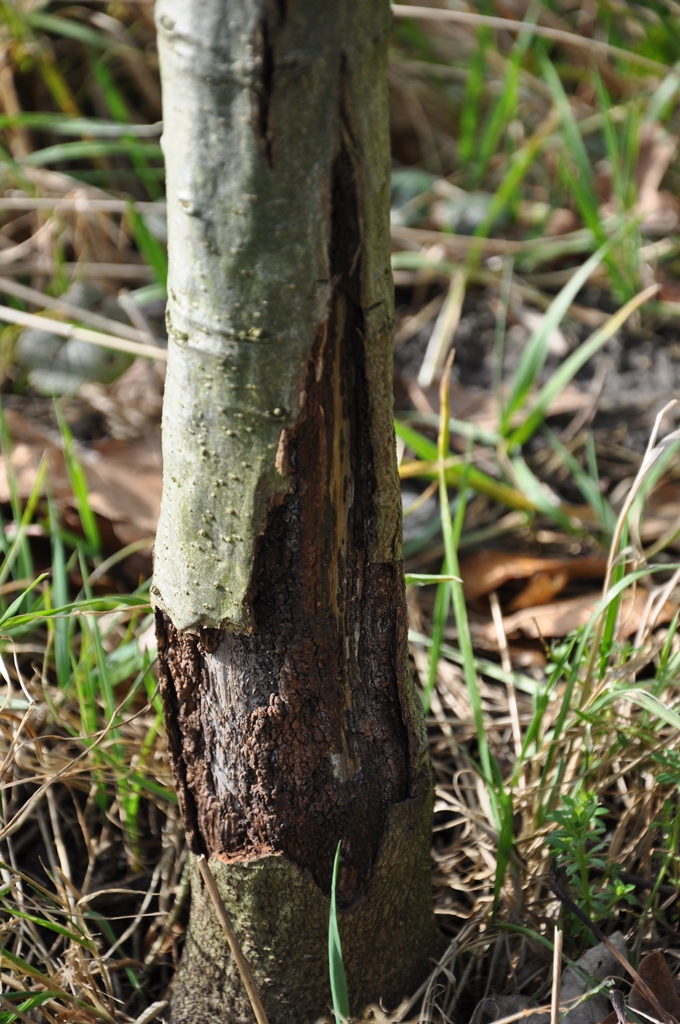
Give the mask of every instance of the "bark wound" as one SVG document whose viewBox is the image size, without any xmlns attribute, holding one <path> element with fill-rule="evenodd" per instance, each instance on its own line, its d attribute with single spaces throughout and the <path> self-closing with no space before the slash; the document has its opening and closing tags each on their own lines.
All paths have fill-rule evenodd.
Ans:
<svg viewBox="0 0 680 1024">
<path fill-rule="evenodd" d="M 345 905 L 362 894 L 370 880 L 389 807 L 410 797 L 413 780 L 400 697 L 404 694 L 406 625 L 401 563 L 371 564 L 367 557 L 375 527 L 375 480 L 369 424 L 371 398 L 365 372 L 361 286 L 361 250 L 356 188 L 350 155 L 343 145 L 333 165 L 331 267 L 333 290 L 329 319 L 321 326 L 301 384 L 306 396 L 300 416 L 285 438 L 285 456 L 293 487 L 272 507 L 258 543 L 248 596 L 254 627 L 249 636 L 222 632 L 215 650 L 215 638 L 180 635 L 161 615 L 161 676 L 173 760 L 192 848 L 232 860 L 278 851 L 308 870 L 324 892 L 329 892 L 333 857 L 338 840 L 344 841 L 339 894 Z"/>
<path fill-rule="evenodd" d="M 159 664 L 159 679 L 168 739 L 170 757 L 188 842 L 193 852 L 199 854 L 207 852 L 201 834 L 195 796 L 195 781 L 192 770 L 193 766 L 205 762 L 207 754 L 201 729 L 200 690 L 202 663 L 199 636 L 178 632 L 163 612 L 156 610 L 155 614 Z"/>
<path fill-rule="evenodd" d="M 256 62 L 256 72 L 253 87 L 253 124 L 259 148 L 268 166 L 273 168 L 273 133 L 271 121 L 271 102 L 274 91 L 275 59 L 276 43 L 286 19 L 286 0 L 268 0 L 263 17 L 258 25 L 254 45 L 254 51 Z"/>
</svg>

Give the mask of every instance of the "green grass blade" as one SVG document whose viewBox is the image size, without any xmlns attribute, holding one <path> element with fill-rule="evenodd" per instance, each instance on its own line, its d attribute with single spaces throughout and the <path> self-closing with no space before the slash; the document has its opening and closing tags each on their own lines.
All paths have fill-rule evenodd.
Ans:
<svg viewBox="0 0 680 1024">
<path fill-rule="evenodd" d="M 497 431 L 475 423 L 461 420 L 452 417 L 449 421 L 449 427 L 450 433 L 463 437 L 469 441 L 488 446 L 495 446 L 500 442 L 501 436 Z M 410 411 L 399 411 L 400 421 L 408 425 L 411 419 L 422 425 L 430 426 L 437 429 L 439 424 L 439 416 L 435 413 L 429 413 Z"/>
<path fill-rule="evenodd" d="M 35 60 L 40 70 L 40 75 L 60 110 L 70 115 L 79 116 L 80 111 L 70 88 L 55 59 L 52 49 L 41 45 L 36 37 L 28 20 L 16 4 L 1 0 L 0 5 L 0 19 L 6 23 L 13 38 L 20 41 Z"/>
<path fill-rule="evenodd" d="M 7 551 L 0 570 L 0 586 L 6 582 L 12 571 L 14 564 L 18 559 L 20 569 L 19 576 L 24 579 L 33 575 L 33 562 L 26 534 L 27 529 L 32 520 L 42 493 L 47 472 L 48 464 L 44 457 L 39 466 L 32 490 L 18 523 L 18 529 Z M 25 576 L 22 570 L 27 568 L 31 570 Z M 12 607 L 17 606 L 15 601 Z"/>
<path fill-rule="evenodd" d="M 3 997 L 6 1001 L 17 1004 L 17 1014 L 12 1014 L 8 1012 L 0 1016 L 0 1021 L 4 1024 L 10 1024 L 19 1018 L 18 1014 L 28 1014 L 29 1011 L 36 1009 L 53 999 L 59 998 L 60 992 L 49 990 L 45 991 L 31 993 L 27 992 L 13 992 L 9 991 L 5 992 Z"/>
<path fill-rule="evenodd" d="M 565 145 L 565 151 L 573 162 L 573 171 L 566 161 L 561 161 L 559 166 L 560 172 L 569 186 L 580 214 L 584 222 L 592 231 L 599 245 L 605 241 L 606 235 L 600 212 L 600 202 L 597 192 L 591 163 L 581 133 L 577 124 L 568 98 L 555 68 L 542 51 L 541 60 L 543 76 L 551 92 L 556 106 L 560 113 Z M 628 299 L 631 293 L 626 287 L 626 281 L 620 270 L 617 257 L 609 252 L 605 260 L 615 287 L 623 298 Z"/>
<path fill-rule="evenodd" d="M 162 161 L 163 155 L 159 144 L 131 138 L 122 138 L 116 141 L 81 140 L 83 141 L 57 143 L 32 152 L 19 160 L 20 164 L 31 167 L 41 167 L 65 161 L 92 159 L 110 156 L 114 157 L 127 156 L 131 158 L 135 156 Z"/>
<path fill-rule="evenodd" d="M 527 141 L 512 156 L 506 173 L 489 204 L 484 220 L 474 233 L 475 237 L 481 239 L 486 238 L 499 217 L 504 213 L 507 207 L 516 203 L 520 184 L 529 171 L 547 139 L 557 125 L 557 119 L 549 116 Z M 479 262 L 482 247 L 471 249 L 468 258 L 471 266 Z"/>
<path fill-rule="evenodd" d="M 496 663 L 482 658 L 476 657 L 474 661 L 476 669 L 482 674 L 507 686 L 513 686 L 520 691 L 535 697 L 543 692 L 544 684 L 537 681 L 516 671 L 506 672 Z M 441 654 L 454 663 L 459 665 L 463 665 L 463 657 L 460 651 L 446 644 L 442 644 Z M 432 638 L 413 630 L 409 630 L 409 641 L 427 647 L 431 646 Z"/>
<path fill-rule="evenodd" d="M 625 322 L 629 317 L 659 290 L 656 284 L 645 289 L 623 306 L 600 328 L 595 332 L 564 361 L 542 388 L 531 410 L 522 424 L 509 436 L 509 446 L 524 444 L 535 432 L 543 421 L 551 403 L 574 377 L 578 371 L 609 339 Z"/>
<path fill-rule="evenodd" d="M 118 122 L 127 124 L 130 118 L 126 103 L 124 98 L 116 86 L 109 67 L 109 55 L 104 56 L 91 62 L 94 74 L 103 94 L 111 116 Z"/>
<path fill-rule="evenodd" d="M 571 477 L 596 517 L 597 527 L 604 533 L 611 536 L 616 525 L 617 517 L 611 506 L 602 493 L 598 477 L 597 466 L 597 459 L 591 434 L 586 440 L 586 454 L 590 472 L 586 472 L 575 457 L 571 453 L 550 430 L 545 430 L 545 435 L 552 448 L 558 453 L 563 464 L 571 472 Z"/>
<path fill-rule="evenodd" d="M 0 621 L 5 629 L 15 630 L 28 625 L 33 626 L 39 622 L 60 616 L 70 616 L 74 614 L 104 614 L 123 608 L 139 608 L 145 610 L 150 610 L 148 598 L 140 597 L 133 594 L 74 601 L 69 603 L 63 607 L 39 610 L 10 616 L 7 612 Z M 31 589 L 37 584 L 38 580 L 31 585 Z"/>
<path fill-rule="evenodd" d="M 50 602 L 59 606 L 67 605 L 68 599 L 68 578 L 63 541 L 58 526 L 56 511 L 50 498 L 48 496 L 48 514 L 50 529 L 52 561 L 52 578 L 50 592 Z M 67 619 L 59 617 L 51 621 L 55 664 L 58 686 L 63 689 L 67 686 L 70 674 L 69 637 L 69 623 Z"/>
<path fill-rule="evenodd" d="M 128 208 L 128 214 L 134 238 L 140 253 L 146 262 L 152 269 L 159 284 L 165 289 L 167 285 L 168 267 L 167 254 L 164 246 L 152 235 L 143 218 L 131 203 Z"/>
<path fill-rule="evenodd" d="M 43 985 L 48 989 L 52 988 L 56 990 L 61 997 L 67 995 L 64 989 L 54 984 L 50 977 L 31 964 L 30 964 L 21 957 L 14 954 L 3 946 L 0 949 L 0 962 L 4 968 L 4 960 L 17 968 L 20 976 L 25 974 L 30 976 Z"/>
<path fill-rule="evenodd" d="M 502 90 L 493 107 L 484 129 L 479 146 L 479 156 L 474 168 L 473 187 L 479 187 L 487 170 L 490 161 L 499 148 L 502 136 L 511 120 L 516 117 L 519 98 L 519 88 L 521 63 L 533 39 L 531 33 L 521 33 L 514 46 L 508 60 L 508 66 Z M 537 11 L 530 7 L 525 21 L 535 23 Z"/>
<path fill-rule="evenodd" d="M 11 915 L 36 924 L 76 943 L 91 952 L 96 952 L 96 945 L 88 938 L 47 918 L 27 913 L 19 909 L 15 906 L 5 908 Z"/>
<path fill-rule="evenodd" d="M 93 138 L 111 138 L 118 139 L 125 135 L 147 138 L 161 133 L 157 127 L 146 125 L 123 124 L 119 122 L 97 118 L 72 117 L 58 113 L 24 111 L 14 114 L 0 114 L 0 130 L 16 127 L 24 127 L 30 129 L 46 130 L 55 135 L 72 136 L 81 136 L 86 135 Z"/>
<path fill-rule="evenodd" d="M 578 268 L 565 286 L 560 291 L 544 314 L 541 325 L 528 342 L 513 377 L 508 396 L 501 418 L 500 431 L 505 437 L 510 433 L 513 418 L 525 405 L 529 392 L 534 385 L 546 361 L 550 336 L 563 320 L 573 302 L 592 274 L 609 253 L 614 245 L 619 244 L 624 232 L 620 232 L 613 238 L 607 241 L 583 264 Z"/>
<path fill-rule="evenodd" d="M 604 693 L 598 703 L 593 702 L 593 710 L 597 711 L 602 707 L 622 699 L 629 700 L 650 713 L 656 718 L 676 731 L 680 731 L 680 713 L 646 690 L 633 686 L 623 686 L 614 688 Z"/>
<path fill-rule="evenodd" d="M 428 669 L 427 677 L 423 686 L 422 699 L 424 714 L 429 714 L 432 693 L 436 684 L 437 674 L 441 648 L 445 634 L 445 630 L 450 604 L 450 588 L 447 583 L 443 582 L 438 585 L 435 597 L 431 631 L 431 644 L 429 652 Z M 445 557 L 442 569 L 445 575 L 448 569 L 448 563 Z"/>
<path fill-rule="evenodd" d="M 532 512 L 536 511 L 535 506 L 518 490 L 494 479 L 468 462 L 453 463 L 447 459 L 445 466 L 446 481 L 449 486 L 460 487 L 463 477 L 471 489 L 487 496 L 510 508 Z M 423 461 L 422 465 L 416 464 L 410 465 L 408 475 L 431 480 L 438 478 L 437 447 L 435 443 L 411 427 L 399 420 L 395 420 L 395 432 Z"/>
<path fill-rule="evenodd" d="M 0 627 L 7 628 L 17 610 L 23 602 L 26 596 L 34 590 L 41 582 L 47 578 L 48 573 L 44 573 L 39 576 L 13 601 L 0 618 Z"/>
<path fill-rule="evenodd" d="M 432 574 L 423 574 L 416 573 L 412 574 L 405 574 L 405 586 L 422 586 L 432 584 L 438 584 L 442 582 L 449 582 L 458 578 L 450 575 Z"/>
<path fill-rule="evenodd" d="M 514 849 L 514 808 L 511 790 L 505 790 L 501 783 L 498 788 L 498 807 L 500 818 L 500 826 L 498 837 L 496 856 L 496 870 L 494 880 L 493 906 L 492 913 L 495 914 L 501 894 L 506 872 Z M 498 781 L 502 783 L 500 775 Z"/>
<path fill-rule="evenodd" d="M 329 969 L 332 1001 L 336 1024 L 341 1024 L 349 1019 L 350 1009 L 345 970 L 337 917 L 337 903 L 336 899 L 337 883 L 340 862 L 341 842 L 339 842 L 336 851 L 333 870 L 330 903 L 328 942 Z"/>
<path fill-rule="evenodd" d="M 540 513 L 566 530 L 581 529 L 574 522 L 572 518 L 562 507 L 559 499 L 549 487 L 537 478 L 521 455 L 514 455 L 510 461 L 516 486 L 529 500 Z"/>
<path fill-rule="evenodd" d="M 490 42 L 490 34 L 488 29 L 482 28 L 477 34 L 477 47 L 467 75 L 461 110 L 458 140 L 458 158 L 462 166 L 469 166 L 474 163 L 476 144 L 476 137 L 480 116 L 480 109 L 484 86 L 484 75 L 486 60 L 486 50 Z"/>
<path fill-rule="evenodd" d="M 131 793 L 128 777 L 126 753 L 118 725 L 117 708 L 112 675 L 109 669 L 109 660 L 103 644 L 99 624 L 96 617 L 86 617 L 85 622 L 92 641 L 96 671 L 90 670 L 90 691 L 96 707 L 101 703 L 103 707 L 107 723 L 110 727 L 111 742 L 107 751 L 107 756 L 113 765 L 117 791 L 126 828 L 130 819 L 134 822 L 136 815 L 135 795 Z M 86 598 L 93 601 L 89 580 L 87 567 L 82 550 L 78 551 Z M 130 835 L 134 848 L 138 842 L 138 835 Z"/>
<path fill-rule="evenodd" d="M 560 113 L 562 130 L 567 151 L 575 166 L 576 173 L 573 177 L 576 202 L 585 221 L 598 238 L 603 239 L 603 231 L 599 215 L 599 202 L 594 182 L 591 164 L 570 104 L 558 74 L 553 65 L 548 59 L 541 47 L 538 47 L 543 76 L 549 88 L 556 106 Z"/>
<path fill-rule="evenodd" d="M 73 436 L 57 402 L 55 407 L 63 443 L 64 459 L 80 519 L 86 539 L 93 553 L 99 554 L 101 550 L 101 541 L 96 518 L 89 504 L 89 490 L 85 474 L 81 463 L 76 454 Z"/>
<path fill-rule="evenodd" d="M 664 77 L 655 90 L 647 104 L 644 116 L 644 122 L 663 122 L 673 111 L 673 102 L 680 87 L 680 62 L 676 62 L 671 71 Z"/>
<path fill-rule="evenodd" d="M 487 786 L 491 808 L 496 827 L 500 828 L 501 820 L 498 802 L 498 795 L 494 787 L 495 772 L 492 767 L 492 758 L 488 743 L 477 674 L 475 667 L 473 649 L 457 553 L 465 512 L 465 489 L 461 490 L 460 500 L 456 513 L 455 523 L 451 520 L 445 465 L 448 452 L 448 426 L 449 412 L 448 405 L 450 364 L 441 377 L 440 398 L 441 422 L 438 444 L 440 511 L 446 559 L 446 572 L 459 578 L 458 582 L 454 581 L 449 584 L 458 635 L 458 643 L 463 659 L 464 675 L 475 724 L 480 763 Z"/>
<path fill-rule="evenodd" d="M 562 694 L 562 702 L 553 727 L 551 739 L 541 775 L 540 791 L 547 794 L 537 810 L 537 827 L 542 825 L 548 812 L 552 808 L 564 764 L 560 759 L 563 751 L 563 738 L 570 712 L 574 714 L 573 692 L 580 679 L 580 675 L 587 658 L 587 649 L 603 615 L 607 614 L 609 608 L 618 602 L 624 590 L 633 586 L 640 580 L 649 575 L 658 572 L 672 572 L 680 567 L 676 564 L 649 566 L 631 572 L 612 586 L 598 603 L 585 627 L 578 634 L 578 640 L 573 652 L 572 666 L 568 673 Z M 556 770 L 551 782 L 547 783 L 554 765 Z"/>
<path fill-rule="evenodd" d="M 630 216 L 633 226 L 637 229 L 636 208 L 638 191 L 635 170 L 638 164 L 640 129 L 640 117 L 636 103 L 628 103 L 621 143 L 611 113 L 611 100 L 599 74 L 595 70 L 595 82 L 603 118 L 604 136 L 611 176 L 613 198 L 617 201 L 618 213 Z M 639 249 L 641 244 L 638 229 L 632 235 L 625 238 L 617 251 L 616 264 L 624 287 L 623 296 L 628 299 L 639 289 L 640 273 Z"/>
<path fill-rule="evenodd" d="M 120 123 L 129 123 L 130 117 L 126 101 L 115 81 L 110 69 L 110 56 L 106 54 L 98 59 L 90 60 L 94 75 L 101 89 L 112 117 Z M 149 195 L 156 199 L 163 194 L 150 167 L 148 156 L 145 147 L 135 148 L 131 152 L 131 159 L 134 166 Z M 127 132 L 121 136 L 127 144 L 133 143 L 135 137 L 133 133 Z"/>
<path fill-rule="evenodd" d="M 41 11 L 36 11 L 26 14 L 26 22 L 32 29 L 39 29 L 74 40 L 88 46 L 95 47 L 102 50 L 110 50 L 117 45 L 109 38 L 77 20 L 48 14 Z"/>
<path fill-rule="evenodd" d="M 576 643 L 576 636 L 573 637 L 565 644 L 542 689 L 534 693 L 534 713 L 523 738 L 521 751 L 514 768 L 509 788 L 514 789 L 517 785 L 528 756 L 539 738 L 545 713 L 554 695 L 556 686 L 564 676 L 569 664 L 570 658 Z"/>
<path fill-rule="evenodd" d="M 615 635 L 618 618 L 623 592 L 621 591 L 611 602 L 607 608 L 605 615 L 602 633 L 599 643 L 598 659 L 599 663 L 599 678 L 603 678 L 606 670 Z M 623 581 L 625 577 L 625 562 L 619 560 L 612 570 L 611 583 L 615 585 Z M 625 531 L 622 539 L 624 547 L 627 542 L 627 531 Z"/>
<path fill-rule="evenodd" d="M 0 404 L 0 447 L 3 463 L 6 468 L 7 481 L 9 486 L 11 511 L 16 524 L 20 523 L 23 515 L 22 503 L 19 494 L 17 479 L 11 456 L 13 444 L 1 402 Z M 12 545 L 8 545 L 3 525 L 1 543 L 2 551 L 6 558 L 2 565 L 6 564 L 9 548 L 18 544 L 14 557 L 18 564 L 17 569 L 19 578 L 26 579 L 33 577 L 33 561 L 29 545 L 26 539 L 22 538 L 20 543 L 15 539 Z M 0 583 L 5 582 L 9 569 L 4 577 L 0 577 Z"/>
</svg>

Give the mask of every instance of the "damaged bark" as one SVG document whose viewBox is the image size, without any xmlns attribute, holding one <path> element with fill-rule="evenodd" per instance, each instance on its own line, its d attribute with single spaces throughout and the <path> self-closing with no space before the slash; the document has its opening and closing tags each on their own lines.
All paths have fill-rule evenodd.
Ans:
<svg viewBox="0 0 680 1024">
<path fill-rule="evenodd" d="M 270 100 L 274 90 L 274 79 L 276 44 L 276 39 L 283 29 L 286 18 L 286 0 L 269 0 L 264 9 L 264 15 L 258 24 L 254 52 L 256 64 L 256 74 L 253 91 L 253 111 L 254 131 L 261 153 L 269 167 L 273 167 L 273 130 L 270 120 Z"/>
<path fill-rule="evenodd" d="M 340 922 L 353 1010 L 372 1000 L 397 1001 L 420 981 L 438 944 L 429 891 L 431 788 L 424 731 L 407 670 L 400 508 L 391 419 L 391 287 L 387 223 L 389 171 L 386 131 L 385 64 L 389 9 L 384 0 L 328 6 L 317 0 L 158 0 L 157 14 L 164 93 L 164 143 L 168 166 L 170 351 L 164 420 L 165 479 L 154 583 L 161 683 L 172 763 L 191 850 L 207 856 L 253 970 L 271 1022 L 317 1019 L 330 1005 L 326 943 L 332 863 L 338 841 L 343 841 L 339 888 Z M 188 940 L 173 1000 L 173 1021 L 251 1020 L 251 1012 L 197 872 Z"/>
</svg>

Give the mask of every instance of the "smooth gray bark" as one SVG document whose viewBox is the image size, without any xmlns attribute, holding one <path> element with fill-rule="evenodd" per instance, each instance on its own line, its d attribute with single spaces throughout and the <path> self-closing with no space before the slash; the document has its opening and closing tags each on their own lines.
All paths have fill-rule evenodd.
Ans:
<svg viewBox="0 0 680 1024">
<path fill-rule="evenodd" d="M 285 15 L 285 0 L 157 0 L 164 111 L 163 147 L 167 165 L 169 272 L 168 326 L 170 345 L 163 424 L 164 490 L 156 547 L 154 599 L 180 629 L 226 625 L 239 631 L 250 627 L 244 597 L 250 581 L 255 540 L 263 528 L 268 505 L 290 487 L 285 460 L 275 457 L 306 400 L 299 381 L 331 299 L 330 236 L 331 170 L 342 139 L 355 155 L 361 224 L 361 265 L 367 363 L 373 402 L 391 408 L 391 353 L 371 340 L 389 333 L 392 316 L 392 287 L 386 207 L 389 187 L 386 87 L 378 81 L 384 73 L 384 46 L 390 10 L 384 0 L 291 2 Z M 400 557 L 400 502 L 392 452 L 392 429 L 388 416 L 370 416 L 376 459 L 380 520 L 372 544 L 371 559 L 380 562 Z M 286 48 L 273 69 L 275 50 Z"/>
<path fill-rule="evenodd" d="M 207 855 L 258 982 L 271 1024 L 314 1021 L 330 1003 L 325 944 L 333 851 L 341 838 L 340 923 L 354 1013 L 374 999 L 395 1003 L 421 980 L 438 945 L 428 885 L 432 796 L 426 737 L 407 667 L 400 500 L 391 412 L 392 281 L 389 260 L 389 169 L 386 80 L 389 4 L 383 0 L 157 0 L 157 18 L 163 89 L 169 237 L 169 355 L 163 423 L 164 485 L 152 594 L 157 611 L 161 683 L 172 763 L 191 849 Z M 252 1015 L 197 873 L 187 945 L 173 1000 L 173 1021 L 248 1021 Z"/>
</svg>

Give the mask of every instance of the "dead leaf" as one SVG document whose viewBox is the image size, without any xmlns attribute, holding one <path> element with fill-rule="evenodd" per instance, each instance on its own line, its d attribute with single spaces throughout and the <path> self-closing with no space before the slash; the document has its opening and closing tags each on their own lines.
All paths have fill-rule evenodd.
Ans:
<svg viewBox="0 0 680 1024">
<path fill-rule="evenodd" d="M 673 979 L 662 952 L 658 950 L 645 956 L 640 963 L 638 970 L 638 974 L 654 993 L 665 1010 L 680 1021 L 680 999 Z M 628 1002 L 631 1009 L 653 1018 L 655 1014 L 653 1009 L 641 994 L 635 983 Z M 617 1018 L 615 1013 L 610 1013 L 599 1024 L 617 1024 Z"/>
<path fill-rule="evenodd" d="M 576 629 L 586 625 L 598 604 L 601 594 L 579 596 L 550 604 L 523 609 L 502 618 L 507 638 L 521 636 L 534 639 L 562 638 Z M 618 636 L 625 639 L 637 632 L 647 612 L 648 595 L 646 591 L 638 590 L 633 597 L 629 596 L 622 599 Z M 485 643 L 493 643 L 496 637 L 494 624 L 490 621 L 475 631 Z M 666 603 L 656 619 L 657 624 L 670 621 L 677 608 L 671 601 Z"/>
<path fill-rule="evenodd" d="M 508 605 L 508 612 L 518 611 L 525 608 L 547 604 L 563 591 L 570 581 L 569 573 L 563 569 L 545 570 L 534 573 L 520 594 L 515 597 Z"/>
<path fill-rule="evenodd" d="M 638 972 L 656 996 L 663 1007 L 673 1016 L 680 1021 L 680 996 L 675 988 L 675 984 L 662 952 L 658 950 L 649 954 L 642 959 Z M 636 984 L 631 995 L 630 1004 L 631 1008 L 647 1014 L 652 1014 L 653 1010 L 640 993 Z"/>
<path fill-rule="evenodd" d="M 545 229 L 546 236 L 553 237 L 569 233 L 575 230 L 579 227 L 579 220 L 576 214 L 572 210 L 564 208 L 556 208 L 551 211 L 548 217 Z"/>
<path fill-rule="evenodd" d="M 475 601 L 513 580 L 531 580 L 538 577 L 529 587 L 528 595 L 538 594 L 538 600 L 524 601 L 526 590 L 515 598 L 510 608 L 516 610 L 549 601 L 572 580 L 585 579 L 603 579 L 606 571 L 606 559 L 600 555 L 577 557 L 543 558 L 528 554 L 515 554 L 511 552 L 486 550 L 478 553 L 464 560 L 460 566 L 466 600 Z"/>
<path fill-rule="evenodd" d="M 88 460 L 84 467 L 90 490 L 90 505 L 95 512 L 112 522 L 116 533 L 124 543 L 155 535 L 160 505 L 162 482 L 162 466 L 160 448 L 149 443 L 133 443 L 108 441 L 93 447 Z"/>
<path fill-rule="evenodd" d="M 38 466 L 44 453 L 48 459 L 52 453 L 43 446 L 42 450 L 38 445 L 32 445 L 22 442 L 17 442 L 12 446 L 11 465 L 16 485 L 18 496 L 23 499 L 27 499 L 31 493 L 37 476 Z M 8 467 L 4 459 L 0 459 L 0 502 L 5 503 L 9 502 L 11 494 L 8 472 Z M 50 470 L 48 474 L 52 491 L 55 495 L 63 489 L 64 481 L 59 479 L 58 469 L 50 463 Z M 61 471 L 65 474 L 62 460 Z"/>
<path fill-rule="evenodd" d="M 680 282 L 675 277 L 665 274 L 662 267 L 657 268 L 657 280 L 661 286 L 658 296 L 659 301 L 663 301 L 676 303 L 680 302 Z"/>
<path fill-rule="evenodd" d="M 123 545 L 155 535 L 160 503 L 162 475 L 160 447 L 156 441 L 128 442 L 108 440 L 78 451 L 88 485 L 90 506 L 94 512 L 111 523 L 116 537 Z M 14 410 L 7 410 L 5 416 L 14 441 L 11 454 L 11 464 L 19 497 L 25 500 L 32 493 L 41 459 L 46 458 L 48 462 L 47 482 L 52 496 L 60 507 L 76 508 L 62 452 L 48 435 L 36 429 Z M 9 502 L 10 494 L 7 464 L 0 458 L 0 502 Z"/>
</svg>

